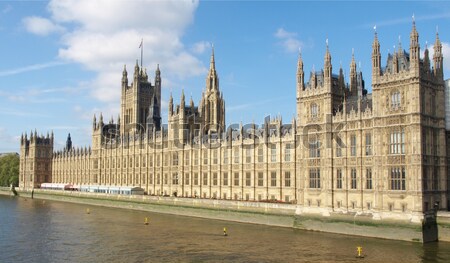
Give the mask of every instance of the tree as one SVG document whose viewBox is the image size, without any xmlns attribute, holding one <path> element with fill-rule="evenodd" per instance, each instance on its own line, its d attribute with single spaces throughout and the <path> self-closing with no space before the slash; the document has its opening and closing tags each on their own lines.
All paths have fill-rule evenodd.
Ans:
<svg viewBox="0 0 450 263">
<path fill-rule="evenodd" d="M 18 186 L 19 172 L 19 156 L 16 154 L 10 154 L 0 157 L 0 186 L 10 186 L 12 183 L 14 186 Z"/>
</svg>

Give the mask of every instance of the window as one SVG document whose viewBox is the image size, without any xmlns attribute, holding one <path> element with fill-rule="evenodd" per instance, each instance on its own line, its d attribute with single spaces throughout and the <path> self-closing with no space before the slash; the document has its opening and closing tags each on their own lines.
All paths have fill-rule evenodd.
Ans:
<svg viewBox="0 0 450 263">
<path fill-rule="evenodd" d="M 264 161 L 263 149 L 262 146 L 258 148 L 258 162 L 260 163 Z"/>
<path fill-rule="evenodd" d="M 159 167 L 161 163 L 160 161 L 161 157 L 162 156 L 158 155 L 156 157 L 156 166 Z M 126 162 L 124 162 L 124 167 L 126 167 Z"/>
<path fill-rule="evenodd" d="M 357 175 L 356 170 L 357 169 L 353 168 L 351 170 L 351 189 L 357 189 Z"/>
<path fill-rule="evenodd" d="M 172 184 L 174 185 L 178 185 L 178 174 L 177 173 L 173 173 L 172 176 Z"/>
<path fill-rule="evenodd" d="M 393 167 L 395 168 L 391 168 L 390 181 L 390 190 L 406 190 L 405 181 L 405 168 L 403 167 Z"/>
<path fill-rule="evenodd" d="M 153 183 L 153 174 L 149 174 L 149 184 L 152 185 Z"/>
<path fill-rule="evenodd" d="M 341 169 L 337 169 L 336 186 L 337 189 L 342 189 L 342 171 Z"/>
<path fill-rule="evenodd" d="M 157 183 L 158 185 L 161 184 L 161 178 L 160 174 L 157 174 Z"/>
<path fill-rule="evenodd" d="M 425 166 L 423 169 L 423 179 L 422 177 L 423 183 L 423 190 L 426 191 L 428 190 L 428 176 L 427 169 Z"/>
<path fill-rule="evenodd" d="M 239 149 L 237 148 L 235 148 L 234 153 L 234 163 L 239 163 Z"/>
<path fill-rule="evenodd" d="M 251 173 L 247 172 L 246 175 L 246 186 L 251 186 Z"/>
<path fill-rule="evenodd" d="M 218 155 L 217 150 L 213 150 L 212 153 L 213 151 L 213 164 L 218 164 Z"/>
<path fill-rule="evenodd" d="M 216 186 L 218 185 L 218 174 L 217 173 L 213 173 L 213 185 Z"/>
<path fill-rule="evenodd" d="M 317 140 L 311 141 L 309 143 L 309 157 L 312 158 L 316 158 L 320 157 L 320 141 L 316 139 Z"/>
<path fill-rule="evenodd" d="M 264 187 L 264 176 L 263 172 L 259 172 L 258 175 L 258 186 L 262 187 L 263 185 Z"/>
<path fill-rule="evenodd" d="M 203 173 L 203 185 L 208 185 L 208 173 Z"/>
<path fill-rule="evenodd" d="M 188 165 L 190 164 L 190 156 L 188 151 L 186 151 L 185 154 L 185 163 L 183 164 Z"/>
<path fill-rule="evenodd" d="M 287 171 L 285 173 L 285 187 L 290 187 L 291 185 L 291 178 L 290 173 L 291 172 Z"/>
<path fill-rule="evenodd" d="M 276 172 L 271 172 L 271 185 L 272 187 L 276 187 L 277 186 L 276 182 L 277 180 L 277 176 Z"/>
<path fill-rule="evenodd" d="M 228 186 L 228 173 L 225 172 L 223 175 L 223 184 L 224 186 Z M 225 199 L 227 198 L 225 197 L 224 197 Z"/>
<path fill-rule="evenodd" d="M 372 139 L 371 133 L 366 133 L 365 140 L 365 152 L 366 156 L 372 155 L 372 145 L 371 140 L 372 142 L 371 137 Z"/>
<path fill-rule="evenodd" d="M 223 162 L 224 164 L 228 164 L 228 153 L 227 149 L 225 149 L 223 155 L 224 153 Z"/>
<path fill-rule="evenodd" d="M 291 146 L 292 145 L 288 144 L 285 146 L 285 150 L 284 161 L 289 162 L 291 161 Z"/>
<path fill-rule="evenodd" d="M 190 174 L 189 173 L 185 173 L 185 185 L 189 185 L 190 183 Z"/>
<path fill-rule="evenodd" d="M 164 166 L 168 166 L 169 156 L 170 155 L 166 154 L 164 156 Z"/>
<path fill-rule="evenodd" d="M 401 96 L 399 91 L 397 91 L 391 94 L 391 106 L 392 108 L 396 108 L 400 107 L 401 103 Z"/>
<path fill-rule="evenodd" d="M 167 186 L 168 182 L 168 175 L 166 174 L 164 174 L 164 184 L 166 184 Z"/>
<path fill-rule="evenodd" d="M 194 165 L 198 165 L 199 161 L 198 157 L 198 153 L 196 150 L 194 153 Z"/>
<path fill-rule="evenodd" d="M 198 173 L 194 173 L 194 185 L 199 185 L 199 177 Z"/>
<path fill-rule="evenodd" d="M 178 153 L 173 153 L 172 156 L 172 165 L 174 166 L 178 166 Z"/>
<path fill-rule="evenodd" d="M 372 180 L 372 172 L 371 168 L 367 168 L 366 171 L 366 189 L 373 189 Z"/>
<path fill-rule="evenodd" d="M 432 185 L 432 190 L 439 190 L 439 177 L 438 168 L 436 167 L 435 166 L 433 170 Z"/>
<path fill-rule="evenodd" d="M 203 154 L 203 164 L 206 165 L 208 164 L 208 150 L 206 149 L 204 149 Z"/>
<path fill-rule="evenodd" d="M 251 161 L 251 149 L 247 148 L 249 149 L 246 149 L 246 163 L 250 163 Z"/>
<path fill-rule="evenodd" d="M 336 143 L 336 157 L 342 157 L 342 140 L 341 142 L 340 137 Z"/>
<path fill-rule="evenodd" d="M 356 135 L 351 135 L 350 139 L 351 147 L 351 156 L 356 156 Z"/>
<path fill-rule="evenodd" d="M 276 162 L 277 160 L 277 152 L 275 146 L 272 148 L 271 149 L 271 162 Z"/>
<path fill-rule="evenodd" d="M 318 110 L 318 105 L 316 103 L 312 103 L 310 107 L 311 113 L 311 118 L 317 118 L 319 109 Z"/>
<path fill-rule="evenodd" d="M 399 130 L 392 131 L 390 135 L 390 146 L 389 153 L 392 154 L 404 154 L 405 152 L 405 137 L 404 130 L 403 128 Z"/>
<path fill-rule="evenodd" d="M 234 173 L 234 186 L 239 186 L 239 173 Z"/>
<path fill-rule="evenodd" d="M 318 168 L 313 168 L 309 170 L 309 187 L 311 188 L 315 188 L 317 189 L 321 187 L 320 184 L 320 169 Z"/>
</svg>

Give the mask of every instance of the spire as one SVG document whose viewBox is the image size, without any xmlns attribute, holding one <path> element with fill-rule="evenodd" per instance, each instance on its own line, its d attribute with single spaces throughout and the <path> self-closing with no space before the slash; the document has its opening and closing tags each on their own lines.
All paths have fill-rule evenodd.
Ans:
<svg viewBox="0 0 450 263">
<path fill-rule="evenodd" d="M 297 65 L 297 97 L 301 96 L 300 95 L 299 92 L 304 89 L 304 77 L 303 62 L 301 54 L 301 49 L 299 48 L 298 62 Z"/>
<path fill-rule="evenodd" d="M 139 75 L 139 68 L 138 61 L 136 58 L 136 62 L 134 70 L 134 78 L 136 79 Z"/>
<path fill-rule="evenodd" d="M 352 58 L 350 66 L 350 91 L 351 95 L 356 95 L 357 91 L 357 68 L 355 59 L 354 54 L 354 50 L 352 47 Z"/>
<path fill-rule="evenodd" d="M 169 106 L 168 105 L 169 111 L 169 116 L 173 115 L 173 100 L 172 93 L 170 93 Z"/>
<path fill-rule="evenodd" d="M 95 131 L 97 123 L 96 122 L 96 116 L 94 113 L 93 122 L 93 128 Z"/>
<path fill-rule="evenodd" d="M 436 37 L 435 42 L 433 47 L 434 51 L 433 59 L 434 61 L 434 72 L 435 76 L 439 77 L 439 78 L 443 77 L 443 63 L 442 46 L 441 42 L 439 38 L 438 27 L 436 27 Z"/>
<path fill-rule="evenodd" d="M 328 79 L 330 86 L 331 84 L 332 66 L 331 61 L 331 56 L 329 50 L 328 41 L 328 37 L 326 40 L 326 52 L 324 62 L 324 78 L 327 79 Z"/>
<path fill-rule="evenodd" d="M 192 111 L 194 107 L 194 103 L 191 95 L 190 100 L 190 107 Z"/>
<path fill-rule="evenodd" d="M 414 70 L 416 74 L 419 74 L 420 62 L 420 52 L 419 39 L 419 35 L 416 29 L 415 18 L 414 13 L 412 16 L 412 29 L 410 35 L 410 52 L 409 50 L 410 56 L 410 62 L 411 60 L 410 66 L 411 64 L 410 70 Z"/>
<path fill-rule="evenodd" d="M 210 67 L 207 78 L 206 79 L 206 91 L 218 91 L 219 89 L 218 77 L 216 71 L 215 66 L 214 47 L 212 44 L 212 50 L 210 63 Z"/>
<path fill-rule="evenodd" d="M 66 142 L 66 150 L 69 151 L 72 149 L 72 142 L 71 137 L 69 132 Z"/>
<path fill-rule="evenodd" d="M 161 72 L 160 71 L 159 64 L 157 64 L 157 68 L 155 72 L 155 75 L 158 76 L 159 76 Z"/>
<path fill-rule="evenodd" d="M 401 39 L 401 35 L 399 35 L 398 38 L 399 43 L 398 44 L 398 53 L 399 55 L 403 54 L 402 50 Z"/>
<path fill-rule="evenodd" d="M 184 89 L 182 89 L 181 100 L 180 105 L 183 109 L 185 106 L 185 98 Z"/>
<path fill-rule="evenodd" d="M 214 46 L 212 43 L 212 50 L 210 62 L 210 70 L 215 70 L 215 63 L 214 50 Z"/>
<path fill-rule="evenodd" d="M 374 40 L 372 46 L 372 78 L 375 83 L 376 79 L 376 76 L 379 76 L 381 73 L 381 61 L 380 46 L 377 35 L 376 26 L 375 24 L 374 29 Z"/>
</svg>

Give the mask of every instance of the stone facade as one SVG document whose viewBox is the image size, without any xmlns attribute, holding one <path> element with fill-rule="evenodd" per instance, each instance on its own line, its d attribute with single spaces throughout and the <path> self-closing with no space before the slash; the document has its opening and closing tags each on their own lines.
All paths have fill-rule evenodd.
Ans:
<svg viewBox="0 0 450 263">
<path fill-rule="evenodd" d="M 298 59 L 297 78 L 297 117 L 285 125 L 280 117 L 267 120 L 260 126 L 254 124 L 225 127 L 225 102 L 219 88 L 219 80 L 216 70 L 213 50 L 205 89 L 198 107 L 192 100 L 186 105 L 183 91 L 179 105 L 174 106 L 172 95 L 169 102 L 168 126 L 160 125 L 161 80 L 159 66 L 155 74 L 155 86 L 149 83 L 147 73 L 136 64 L 133 83 L 129 86 L 125 68 L 123 72 L 121 114 L 116 123 L 112 120 L 106 125 L 101 115 L 98 122 L 94 116 L 92 148 L 75 149 L 70 146 L 62 151 L 53 152 L 53 136 L 44 138 L 32 133 L 30 139 L 22 135 L 21 152 L 20 187 L 38 187 L 41 182 L 67 183 L 77 185 L 122 185 L 143 187 L 147 194 L 187 197 L 295 203 L 299 213 L 346 213 L 369 214 L 375 218 L 400 218 L 415 221 L 423 218 L 423 212 L 431 210 L 438 201 L 440 209 L 448 209 L 447 151 L 446 142 L 442 46 L 437 33 L 432 67 L 427 47 L 421 60 L 418 33 L 413 22 L 409 52 L 404 51 L 400 43 L 397 51 L 388 55 L 386 67 L 381 66 L 380 46 L 376 32 L 372 46 L 372 93 L 367 92 L 361 72 L 357 70 L 354 55 L 351 62 L 349 83 L 345 83 L 342 67 L 336 75 L 332 71 L 331 55 L 327 43 L 323 70 L 310 72 L 309 82 L 305 83 L 305 76 L 301 54 Z"/>
</svg>

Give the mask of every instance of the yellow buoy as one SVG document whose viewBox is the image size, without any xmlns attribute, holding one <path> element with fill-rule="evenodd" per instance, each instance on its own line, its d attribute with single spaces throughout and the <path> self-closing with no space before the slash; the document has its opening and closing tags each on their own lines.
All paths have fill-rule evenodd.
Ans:
<svg viewBox="0 0 450 263">
<path fill-rule="evenodd" d="M 86 210 L 86 214 L 90 214 L 90 209 L 88 207 Z"/>
<path fill-rule="evenodd" d="M 148 225 L 149 223 L 149 221 L 147 217 L 145 217 L 144 222 L 145 225 Z"/>
<path fill-rule="evenodd" d="M 226 236 L 227 236 L 227 230 L 224 226 L 223 231 L 223 235 Z"/>
<path fill-rule="evenodd" d="M 361 253 L 363 253 L 362 249 L 364 249 L 360 246 L 358 246 L 357 249 L 357 256 L 355 257 L 360 258 L 364 258 L 364 255 Z"/>
</svg>

